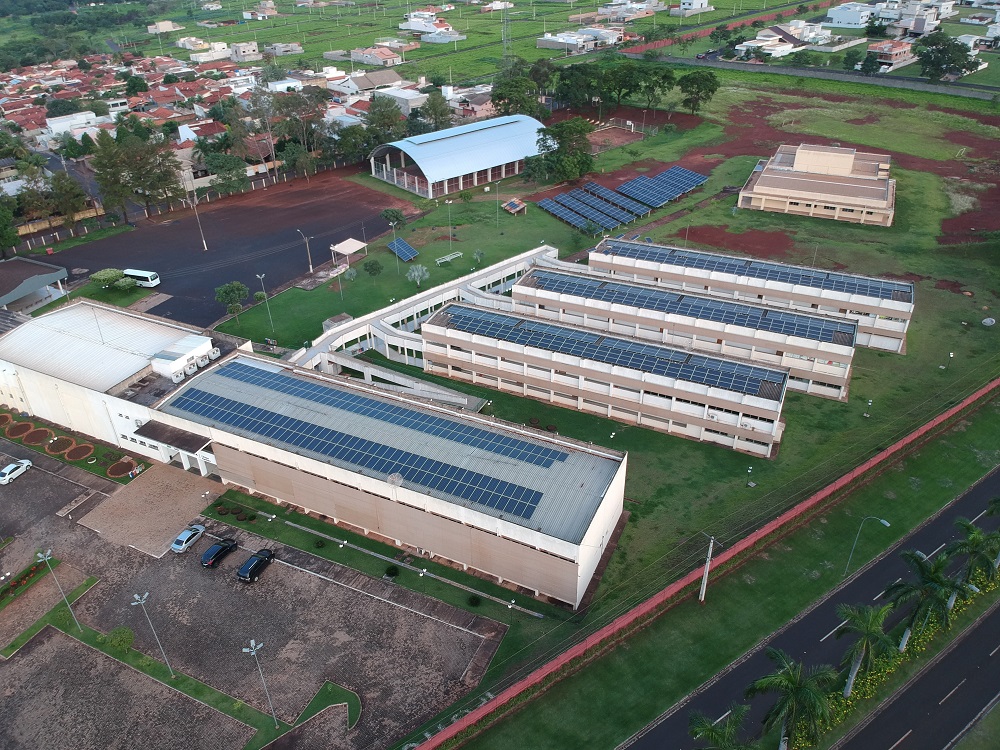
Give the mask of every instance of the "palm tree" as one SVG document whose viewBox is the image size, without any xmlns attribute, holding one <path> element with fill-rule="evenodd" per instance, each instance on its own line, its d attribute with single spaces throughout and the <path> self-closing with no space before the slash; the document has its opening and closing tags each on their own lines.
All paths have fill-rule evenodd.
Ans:
<svg viewBox="0 0 1000 750">
<path fill-rule="evenodd" d="M 950 557 L 961 555 L 966 557 L 963 580 L 969 585 L 976 572 L 981 571 L 989 578 L 994 577 L 1000 564 L 1000 532 L 987 532 L 965 518 L 958 518 L 955 523 L 956 527 L 964 532 L 964 537 L 951 542 L 944 551 Z"/>
<path fill-rule="evenodd" d="M 995 516 L 996 515 L 1000 515 L 1000 496 L 998 496 L 993 498 L 988 502 L 987 515 Z"/>
<path fill-rule="evenodd" d="M 865 672 L 869 671 L 875 658 L 893 648 L 893 643 L 885 631 L 885 621 L 893 607 L 890 603 L 880 607 L 869 605 L 862 606 L 841 604 L 837 609 L 837 614 L 844 622 L 835 632 L 836 639 L 846 635 L 853 635 L 857 638 L 846 653 L 844 659 L 852 663 L 843 694 L 845 698 L 850 696 L 859 671 L 864 668 Z"/>
<path fill-rule="evenodd" d="M 815 741 L 820 733 L 821 726 L 830 721 L 831 713 L 828 692 L 838 680 L 838 672 L 830 665 L 813 666 L 807 670 L 804 665 L 793 660 L 780 649 L 768 647 L 766 654 L 778 667 L 778 671 L 755 680 L 746 690 L 745 695 L 749 698 L 762 693 L 778 693 L 778 699 L 765 715 L 764 726 L 767 731 L 780 723 L 780 733 L 779 750 L 786 750 L 791 736 L 802 727 L 808 741 Z"/>
<path fill-rule="evenodd" d="M 693 739 L 704 741 L 710 743 L 702 750 L 758 750 L 759 744 L 755 742 L 743 742 L 738 739 L 745 716 L 749 709 L 747 705 L 734 703 L 725 717 L 714 722 L 706 715 L 697 711 L 692 711 L 689 715 L 689 733 Z"/>
<path fill-rule="evenodd" d="M 932 560 L 918 551 L 909 550 L 901 553 L 901 557 L 910 565 L 916 575 L 916 580 L 894 582 L 886 588 L 886 595 L 895 608 L 913 600 L 914 605 L 898 648 L 900 653 L 904 652 L 917 622 L 922 620 L 921 630 L 933 613 L 942 616 L 945 627 L 950 627 L 950 609 L 948 603 L 953 591 L 957 594 L 967 594 L 969 590 L 968 584 L 948 576 L 945 571 L 950 559 L 946 554 L 940 554 Z"/>
</svg>

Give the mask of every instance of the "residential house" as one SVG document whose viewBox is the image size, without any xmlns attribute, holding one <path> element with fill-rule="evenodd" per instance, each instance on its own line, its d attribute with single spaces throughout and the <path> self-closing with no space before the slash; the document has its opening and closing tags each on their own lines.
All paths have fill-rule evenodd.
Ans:
<svg viewBox="0 0 1000 750">
<path fill-rule="evenodd" d="M 184 49 L 191 50 L 201 50 L 209 48 L 209 44 L 203 40 L 196 37 L 182 37 L 174 42 L 174 46 Z"/>
<path fill-rule="evenodd" d="M 153 34 L 170 33 L 175 31 L 184 30 L 183 26 L 178 25 L 172 21 L 158 21 L 146 27 L 147 29 L 147 34 Z"/>
<path fill-rule="evenodd" d="M 714 6 L 708 4 L 708 0 L 681 0 L 680 7 L 672 7 L 670 10 L 670 16 L 677 16 L 686 17 L 703 13 L 710 12 L 715 10 Z"/>
<path fill-rule="evenodd" d="M 205 11 L 219 11 L 223 9 L 222 4 L 217 2 L 210 2 L 201 5 L 201 9 Z"/>
<path fill-rule="evenodd" d="M 880 72 L 888 72 L 911 63 L 917 59 L 912 50 L 912 44 L 906 41 L 898 40 L 885 40 L 872 43 L 867 46 L 867 52 L 875 54 L 878 61 L 885 69 Z"/>
<path fill-rule="evenodd" d="M 752 54 L 759 51 L 773 58 L 779 58 L 805 48 L 811 44 L 822 44 L 830 39 L 831 34 L 819 24 L 810 24 L 798 19 L 787 24 L 780 24 L 759 30 L 755 39 L 736 45 L 735 50 L 742 55 Z"/>
<path fill-rule="evenodd" d="M 232 53 L 228 44 L 224 42 L 211 42 L 206 51 L 195 52 L 190 55 L 191 62 L 201 64 L 230 59 Z"/>
<path fill-rule="evenodd" d="M 275 43 L 265 46 L 265 52 L 275 57 L 293 55 L 300 55 L 304 52 L 301 44 L 293 42 L 294 43 Z"/>
<path fill-rule="evenodd" d="M 437 17 L 435 13 L 423 11 L 413 11 L 405 15 L 406 20 L 397 27 L 402 30 L 408 30 L 427 34 L 444 31 L 452 31 L 452 26 L 443 19 Z"/>
<path fill-rule="evenodd" d="M 831 28 L 865 28 L 876 15 L 875 6 L 859 2 L 849 2 L 838 6 L 829 8 L 826 18 L 822 25 Z"/>
<path fill-rule="evenodd" d="M 394 87 L 390 88 L 379 89 L 372 92 L 372 97 L 383 97 L 388 98 L 395 102 L 399 107 L 403 115 L 409 117 L 412 111 L 419 108 L 427 101 L 428 95 L 412 89 Z"/>
<path fill-rule="evenodd" d="M 401 55 L 391 49 L 384 47 L 370 47 L 351 50 L 351 60 L 354 62 L 382 67 L 390 67 L 402 63 L 403 59 Z"/>
<path fill-rule="evenodd" d="M 231 59 L 235 62 L 248 62 L 262 60 L 264 56 L 259 52 L 257 42 L 249 42 L 233 43 L 231 47 Z"/>
</svg>

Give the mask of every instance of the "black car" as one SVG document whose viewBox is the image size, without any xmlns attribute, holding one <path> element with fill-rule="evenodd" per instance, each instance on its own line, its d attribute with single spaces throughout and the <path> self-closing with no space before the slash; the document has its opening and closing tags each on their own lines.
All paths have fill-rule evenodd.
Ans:
<svg viewBox="0 0 1000 750">
<path fill-rule="evenodd" d="M 209 547 L 204 554 L 201 560 L 202 566 L 209 568 L 217 567 L 220 561 L 237 548 L 237 544 L 236 540 L 227 538 L 220 540 Z"/>
<path fill-rule="evenodd" d="M 262 549 L 252 555 L 246 560 L 237 573 L 238 578 L 246 582 L 256 582 L 260 574 L 270 563 L 274 558 L 274 552 L 269 549 Z"/>
</svg>

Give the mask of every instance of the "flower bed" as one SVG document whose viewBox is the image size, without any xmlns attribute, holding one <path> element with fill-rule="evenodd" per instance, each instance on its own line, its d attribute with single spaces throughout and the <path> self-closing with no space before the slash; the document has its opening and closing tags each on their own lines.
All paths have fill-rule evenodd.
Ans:
<svg viewBox="0 0 1000 750">
<path fill-rule="evenodd" d="M 21 571 L 6 585 L 0 587 L 0 609 L 6 606 L 10 601 L 36 582 L 47 572 L 45 566 L 40 564 L 32 564 Z"/>
<path fill-rule="evenodd" d="M 53 435 L 52 431 L 46 428 L 35 428 L 22 437 L 22 443 L 26 445 L 37 446 L 51 439 Z"/>
<path fill-rule="evenodd" d="M 96 450 L 92 444 L 83 444 L 81 445 L 77 445 L 67 450 L 65 457 L 71 461 L 79 461 L 87 458 Z"/>
<path fill-rule="evenodd" d="M 110 466 L 107 470 L 107 474 L 109 478 L 121 478 L 133 472 L 136 468 L 136 463 L 130 459 L 122 459 Z"/>
<path fill-rule="evenodd" d="M 46 452 L 52 455 L 56 455 L 67 452 L 74 448 L 75 444 L 75 440 L 67 436 L 60 436 L 48 443 L 45 447 Z M 86 458 L 86 455 L 81 456 Z"/>
<path fill-rule="evenodd" d="M 8 424 L 12 421 L 12 417 L 8 414 L 4 413 L 0 413 L 0 427 L 6 426 Z"/>
<path fill-rule="evenodd" d="M 6 428 L 6 433 L 9 438 L 19 438 L 34 429 L 34 424 L 30 422 L 17 422 L 10 425 Z"/>
</svg>

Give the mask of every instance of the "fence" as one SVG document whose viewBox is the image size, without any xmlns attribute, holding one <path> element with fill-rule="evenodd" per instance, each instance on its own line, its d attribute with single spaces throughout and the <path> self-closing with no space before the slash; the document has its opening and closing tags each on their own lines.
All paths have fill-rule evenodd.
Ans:
<svg viewBox="0 0 1000 750">
<path fill-rule="evenodd" d="M 540 686 L 592 650 L 610 646 L 616 638 L 635 625 L 654 615 L 672 599 L 700 580 L 702 572 L 700 566 L 668 586 L 649 599 L 586 638 L 488 701 L 484 703 L 420 745 L 418 750 L 434 750 L 490 715 L 501 710 L 525 692 Z M 917 445 L 937 429 L 977 402 L 990 396 L 1000 387 L 1000 379 L 996 379 L 892 445 L 733 545 L 713 559 L 712 566 L 716 568 L 752 550 L 759 545 L 773 543 L 809 518 L 822 505 L 858 480 L 871 477 L 885 464 L 908 449 Z"/>
</svg>

